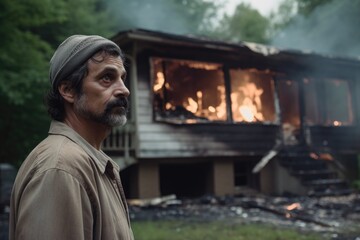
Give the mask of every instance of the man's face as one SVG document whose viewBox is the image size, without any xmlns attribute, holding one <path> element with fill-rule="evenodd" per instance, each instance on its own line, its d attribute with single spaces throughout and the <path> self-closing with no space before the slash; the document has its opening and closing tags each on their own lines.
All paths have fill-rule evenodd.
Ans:
<svg viewBox="0 0 360 240">
<path fill-rule="evenodd" d="M 126 72 L 121 58 L 108 55 L 104 53 L 98 53 L 93 58 L 88 61 L 88 73 L 83 81 L 82 92 L 76 99 L 74 103 L 74 109 L 75 113 L 88 120 L 103 124 L 110 127 L 120 125 L 124 125 L 126 122 L 126 113 L 128 109 L 128 102 L 127 98 L 130 93 L 124 83 Z"/>
</svg>

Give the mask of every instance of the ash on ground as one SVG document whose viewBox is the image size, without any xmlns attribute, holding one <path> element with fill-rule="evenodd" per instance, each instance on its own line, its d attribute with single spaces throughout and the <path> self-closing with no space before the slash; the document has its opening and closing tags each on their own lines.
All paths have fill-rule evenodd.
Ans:
<svg viewBox="0 0 360 240">
<path fill-rule="evenodd" d="M 174 220 L 195 221 L 199 222 L 214 221 L 221 221 L 232 224 L 246 224 L 250 223 L 271 225 L 280 228 L 288 228 L 309 233 L 314 232 L 322 234 L 325 239 L 340 240 L 360 240 L 360 193 L 353 193 L 348 195 L 342 196 L 309 197 L 288 195 L 280 196 L 270 196 L 262 195 L 256 194 L 220 197 L 210 196 L 204 196 L 200 198 L 192 199 L 178 199 L 175 195 L 171 195 L 153 199 L 143 200 L 129 200 L 130 216 L 133 221 L 153 221 L 159 220 L 163 221 Z"/>
</svg>

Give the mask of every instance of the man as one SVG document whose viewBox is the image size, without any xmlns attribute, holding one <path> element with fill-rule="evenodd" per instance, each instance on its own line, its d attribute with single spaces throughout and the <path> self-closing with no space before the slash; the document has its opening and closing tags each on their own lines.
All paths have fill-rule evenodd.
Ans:
<svg viewBox="0 0 360 240">
<path fill-rule="evenodd" d="M 113 126 L 125 124 L 128 105 L 127 98 L 130 94 L 124 83 L 125 76 L 124 61 L 120 48 L 113 42 L 99 36 L 74 35 L 65 40 L 57 49 L 50 62 L 50 80 L 52 87 L 47 97 L 48 111 L 53 120 L 50 125 L 49 136 L 38 145 L 29 155 L 22 165 L 16 178 L 12 194 L 10 218 L 10 239 L 53 240 L 82 240 L 101 239 L 105 240 L 122 239 L 126 240 L 133 239 L 128 210 L 119 174 L 119 167 L 101 149 L 101 143 L 107 136 Z"/>
</svg>

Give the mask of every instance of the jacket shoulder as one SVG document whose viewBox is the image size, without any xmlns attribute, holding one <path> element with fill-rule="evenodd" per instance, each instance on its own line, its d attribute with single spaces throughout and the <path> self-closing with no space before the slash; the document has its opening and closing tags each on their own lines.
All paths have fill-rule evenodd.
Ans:
<svg viewBox="0 0 360 240">
<path fill-rule="evenodd" d="M 85 177 L 92 175 L 95 167 L 92 163 L 90 156 L 76 143 L 64 136 L 58 135 L 50 135 L 39 144 L 29 155 L 23 163 L 19 171 L 19 176 L 24 175 L 34 177 L 41 174 L 50 169 L 58 169 L 67 172 L 77 178 L 83 183 Z"/>
</svg>

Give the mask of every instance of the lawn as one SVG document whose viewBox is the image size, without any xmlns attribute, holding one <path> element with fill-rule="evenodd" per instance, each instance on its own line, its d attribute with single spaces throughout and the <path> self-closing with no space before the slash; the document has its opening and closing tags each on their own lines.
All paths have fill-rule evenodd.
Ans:
<svg viewBox="0 0 360 240">
<path fill-rule="evenodd" d="M 274 228 L 274 227 L 255 224 L 241 224 L 217 222 L 196 222 L 174 221 L 134 221 L 132 225 L 135 237 L 136 240 L 319 240 L 324 239 L 320 235 L 300 233 L 294 230 Z"/>
</svg>

